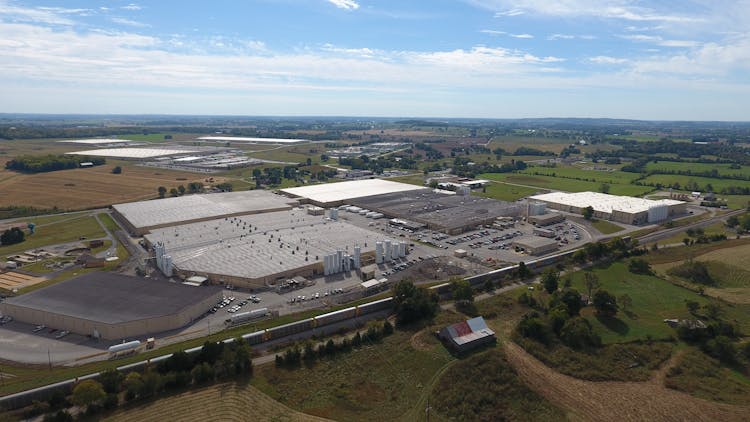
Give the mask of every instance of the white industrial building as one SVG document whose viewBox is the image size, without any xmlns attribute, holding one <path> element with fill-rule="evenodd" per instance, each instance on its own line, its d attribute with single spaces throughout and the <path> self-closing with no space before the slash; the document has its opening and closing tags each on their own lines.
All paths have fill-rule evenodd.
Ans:
<svg viewBox="0 0 750 422">
<path fill-rule="evenodd" d="M 141 235 L 147 233 L 153 229 L 223 217 L 278 211 L 291 209 L 298 202 L 287 197 L 263 190 L 205 194 L 187 195 L 178 197 L 118 204 L 113 205 L 113 216 L 119 220 L 132 234 Z"/>
<path fill-rule="evenodd" d="M 293 197 L 298 198 L 303 202 L 308 202 L 320 206 L 327 207 L 340 205 L 345 202 L 352 199 L 384 194 L 410 191 L 424 189 L 420 186 L 378 179 L 361 180 L 347 181 L 283 189 L 280 191 Z"/>
<path fill-rule="evenodd" d="M 685 214 L 687 205 L 685 202 L 670 199 L 654 200 L 624 196 L 619 196 L 595 192 L 579 192 L 575 193 L 557 192 L 553 192 L 545 194 L 530 196 L 531 200 L 546 203 L 549 208 L 581 215 L 585 207 L 591 206 L 594 211 L 594 218 L 609 220 L 634 225 L 659 222 L 673 216 Z"/>
<path fill-rule="evenodd" d="M 214 282 L 234 284 L 239 287 L 257 288 L 296 276 L 332 275 L 346 271 L 354 271 L 366 263 L 375 261 L 380 263 L 404 257 L 408 249 L 406 243 L 386 238 L 381 234 L 360 228 L 341 221 L 332 221 L 324 216 L 309 215 L 305 209 L 296 208 L 291 210 L 217 219 L 153 230 L 145 238 L 154 251 L 157 266 L 167 275 L 174 274 L 185 278 L 195 275 L 202 275 Z"/>
<path fill-rule="evenodd" d="M 145 159 L 159 157 L 170 156 L 182 154 L 193 154 L 203 152 L 199 149 L 191 148 L 179 148 L 175 147 L 165 148 L 147 148 L 125 147 L 123 148 L 107 148 L 70 152 L 66 153 L 66 155 L 100 156 L 127 159 Z"/>
<path fill-rule="evenodd" d="M 233 142 L 252 143 L 288 144 L 304 142 L 310 142 L 309 140 L 303 139 L 292 139 L 270 138 L 246 137 L 222 136 L 206 136 L 202 137 L 199 137 L 198 140 L 205 141 Z"/>
</svg>

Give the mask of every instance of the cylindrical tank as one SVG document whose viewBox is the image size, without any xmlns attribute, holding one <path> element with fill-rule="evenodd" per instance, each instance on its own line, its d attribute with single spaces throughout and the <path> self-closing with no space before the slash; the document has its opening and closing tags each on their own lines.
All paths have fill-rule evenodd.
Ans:
<svg viewBox="0 0 750 422">
<path fill-rule="evenodd" d="M 109 353 L 116 353 L 135 349 L 141 345 L 141 341 L 136 340 L 128 342 L 114 345 L 108 348 Z"/>
<path fill-rule="evenodd" d="M 359 269 L 361 265 L 360 263 L 361 261 L 361 249 L 359 245 L 354 246 L 354 257 L 353 255 L 354 267 L 355 269 Z"/>
<path fill-rule="evenodd" d="M 336 270 L 337 273 L 343 271 L 342 263 L 343 259 L 343 251 L 341 250 L 337 250 L 336 253 L 336 260 L 335 267 L 337 271 Z"/>
<path fill-rule="evenodd" d="M 330 210 L 330 219 L 336 221 L 338 218 L 338 210 L 337 208 L 333 208 L 331 209 Z"/>
<path fill-rule="evenodd" d="M 379 264 L 383 263 L 384 258 L 383 255 L 384 251 L 383 250 L 383 244 L 381 241 L 377 241 L 375 246 L 376 258 L 376 263 Z"/>
<path fill-rule="evenodd" d="M 384 254 L 384 259 L 388 261 L 392 260 L 392 244 L 390 240 L 385 240 L 384 245 L 385 243 Z"/>
</svg>

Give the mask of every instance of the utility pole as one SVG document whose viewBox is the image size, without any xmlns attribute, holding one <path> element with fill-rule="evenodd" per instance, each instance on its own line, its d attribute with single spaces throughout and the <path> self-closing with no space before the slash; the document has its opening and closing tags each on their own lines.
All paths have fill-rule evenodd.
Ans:
<svg viewBox="0 0 750 422">
<path fill-rule="evenodd" d="M 48 351 L 48 360 L 49 370 L 51 371 L 52 369 L 51 356 L 49 348 Z"/>
</svg>

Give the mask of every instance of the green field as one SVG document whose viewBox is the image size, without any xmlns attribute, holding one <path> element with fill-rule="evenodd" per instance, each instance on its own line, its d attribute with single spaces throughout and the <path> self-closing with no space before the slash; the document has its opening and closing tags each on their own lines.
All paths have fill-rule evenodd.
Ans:
<svg viewBox="0 0 750 422">
<path fill-rule="evenodd" d="M 536 175 L 532 176 L 530 175 L 507 173 L 485 173 L 478 176 L 481 178 L 509 183 L 529 186 L 552 190 L 558 190 L 572 192 L 592 191 L 597 192 L 601 189 L 601 182 L 585 181 L 548 176 Z M 640 196 L 653 190 L 653 187 L 624 184 L 610 184 L 610 194 L 617 195 L 636 196 Z"/>
<path fill-rule="evenodd" d="M 682 189 L 686 189 L 686 186 L 696 183 L 699 191 L 711 191 L 719 193 L 724 189 L 733 186 L 737 187 L 750 188 L 750 181 L 727 179 L 721 179 L 682 175 L 656 174 L 647 177 L 641 181 L 645 184 L 660 184 L 665 187 L 678 183 Z M 724 196 L 719 194 L 720 198 Z"/>
<path fill-rule="evenodd" d="M 610 234 L 618 232 L 623 230 L 623 227 L 605 220 L 599 219 L 592 221 L 592 225 L 600 232 L 603 234 Z"/>
<path fill-rule="evenodd" d="M 629 184 L 636 179 L 640 178 L 640 174 L 620 171 L 618 170 L 610 171 L 587 169 L 569 166 L 570 167 L 551 167 L 531 166 L 520 172 L 524 174 L 537 175 L 544 175 L 563 178 L 576 179 L 584 181 L 592 181 L 600 183 L 615 184 Z"/>
<path fill-rule="evenodd" d="M 631 274 L 624 263 L 617 262 L 608 267 L 594 270 L 601 283 L 601 288 L 618 298 L 625 293 L 632 298 L 632 311 L 626 312 L 620 311 L 615 318 L 597 317 L 591 307 L 585 308 L 582 312 L 589 320 L 597 333 L 601 336 L 603 343 L 607 344 L 645 339 L 649 336 L 654 339 L 665 339 L 675 335 L 675 331 L 662 321 L 668 318 L 678 318 L 682 319 L 691 317 L 685 305 L 686 300 L 696 301 L 702 305 L 708 302 L 708 300 L 691 291 L 674 285 L 654 276 Z M 586 292 L 583 271 L 572 274 L 573 287 L 580 292 Z"/>
<path fill-rule="evenodd" d="M 515 201 L 521 198 L 540 193 L 540 190 L 531 188 L 500 183 L 495 183 L 493 182 L 485 187 L 484 192 L 480 191 L 476 191 L 476 195 L 503 201 Z"/>
<path fill-rule="evenodd" d="M 689 171 L 696 173 L 708 172 L 715 170 L 722 176 L 731 176 L 750 177 L 750 167 L 746 166 L 736 169 L 730 169 L 731 164 L 706 163 L 684 162 L 661 161 L 657 162 L 648 162 L 645 167 L 646 171 L 660 173 L 667 172 Z"/>
<path fill-rule="evenodd" d="M 26 236 L 26 240 L 18 244 L 4 246 L 0 246 L 0 255 L 6 255 L 55 244 L 78 241 L 81 236 L 88 238 L 100 238 L 106 236 L 101 227 L 93 216 L 74 216 L 68 219 L 62 219 L 55 222 L 37 228 L 35 234 Z"/>
<path fill-rule="evenodd" d="M 740 372 L 724 367 L 716 360 L 692 348 L 684 354 L 678 365 L 668 371 L 665 383 L 667 387 L 682 391 L 704 399 L 727 403 L 746 405 L 750 396 L 750 378 Z"/>
</svg>

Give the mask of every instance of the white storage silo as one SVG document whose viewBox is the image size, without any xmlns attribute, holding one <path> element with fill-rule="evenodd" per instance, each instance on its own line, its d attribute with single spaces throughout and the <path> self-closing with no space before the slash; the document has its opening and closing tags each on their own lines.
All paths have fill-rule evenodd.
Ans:
<svg viewBox="0 0 750 422">
<path fill-rule="evenodd" d="M 384 245 L 385 246 L 384 251 L 384 259 L 389 262 L 392 258 L 392 244 L 390 240 L 385 240 Z"/>
<path fill-rule="evenodd" d="M 376 263 L 379 264 L 383 263 L 384 259 L 383 254 L 384 256 L 383 244 L 381 241 L 377 241 L 375 246 L 376 258 Z"/>
<path fill-rule="evenodd" d="M 353 259 L 354 267 L 355 269 L 359 269 L 361 265 L 360 263 L 361 261 L 361 249 L 359 245 L 354 246 L 354 252 Z"/>
</svg>

